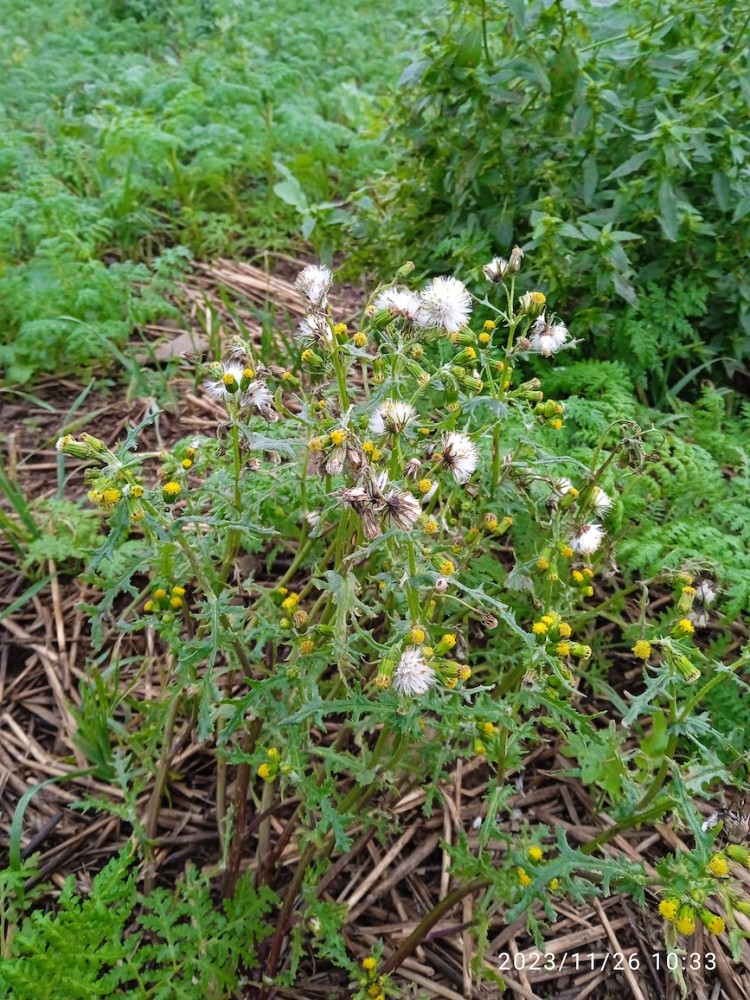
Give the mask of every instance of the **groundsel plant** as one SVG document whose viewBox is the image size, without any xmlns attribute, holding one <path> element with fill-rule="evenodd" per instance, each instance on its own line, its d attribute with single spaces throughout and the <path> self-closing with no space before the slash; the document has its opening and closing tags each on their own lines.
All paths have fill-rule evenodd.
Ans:
<svg viewBox="0 0 750 1000">
<path fill-rule="evenodd" d="M 596 448 L 569 448 L 564 405 L 542 393 L 546 367 L 575 347 L 575 322 L 557 319 L 541 291 L 515 295 L 524 253 L 517 249 L 479 269 L 477 293 L 449 275 L 411 287 L 412 263 L 372 291 L 357 325 L 344 324 L 331 309 L 332 272 L 312 263 L 296 283 L 308 311 L 298 330 L 298 367 L 283 369 L 244 340 L 209 367 L 187 358 L 196 382 L 220 410 L 215 437 L 188 438 L 166 453 L 138 453 L 139 427 L 115 450 L 90 435 L 61 437 L 59 451 L 85 461 L 90 500 L 108 522 L 108 535 L 90 570 L 105 592 L 93 612 L 94 636 L 102 643 L 123 632 L 147 631 L 165 652 L 159 745 L 145 748 L 112 723 L 111 753 L 154 789 L 137 845 L 149 855 L 159 836 L 159 815 L 177 732 L 215 748 L 215 813 L 223 893 L 230 897 L 253 853 L 259 880 L 278 894 L 277 920 L 264 945 L 259 996 L 291 981 L 303 946 L 350 971 L 357 997 L 393 995 L 397 967 L 450 906 L 468 892 L 482 894 L 476 933 L 479 972 L 488 910 L 499 909 L 511 920 L 523 912 L 539 941 L 558 899 L 622 890 L 655 910 L 670 888 L 667 869 L 656 877 L 607 846 L 616 834 L 673 813 L 690 823 L 702 857 L 721 831 L 695 823 L 693 799 L 708 794 L 724 772 L 708 749 L 695 710 L 715 685 L 735 671 L 711 660 L 696 641 L 696 598 L 706 623 L 716 591 L 711 582 L 665 576 L 655 583 L 676 588 L 672 602 L 651 613 L 645 583 L 620 580 L 614 560 L 617 534 L 624 531 L 621 496 L 648 465 L 643 432 L 633 424 L 605 428 Z M 341 935 L 348 909 L 324 901 L 335 864 L 364 828 L 388 844 L 399 829 L 393 805 L 408 789 L 423 788 L 426 811 L 439 803 L 444 784 L 459 759 L 475 761 L 487 783 L 478 824 L 449 848 L 453 858 L 452 890 L 394 954 L 348 952 Z M 583 846 L 526 819 L 512 836 L 503 823 L 524 813 L 523 779 L 528 755 L 546 744 L 557 747 L 608 819 Z M 276 812 L 287 825 L 277 853 L 269 817 Z M 295 841 L 298 860 L 290 868 L 277 863 L 286 843 Z M 641 593 L 641 616 L 634 625 L 627 597 Z M 686 928 L 667 906 L 667 928 Z M 624 656 L 630 670 L 627 691 L 620 684 Z M 686 887 L 667 896 L 686 906 Z M 248 828 L 250 801 L 258 819 Z"/>
</svg>

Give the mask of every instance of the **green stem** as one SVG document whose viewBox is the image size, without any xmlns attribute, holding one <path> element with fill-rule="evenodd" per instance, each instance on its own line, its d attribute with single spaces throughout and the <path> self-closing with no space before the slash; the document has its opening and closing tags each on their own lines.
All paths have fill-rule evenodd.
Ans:
<svg viewBox="0 0 750 1000">
<path fill-rule="evenodd" d="M 496 421 L 493 428 L 492 464 L 490 490 L 490 499 L 493 500 L 499 483 L 500 473 L 500 451 L 501 429 L 499 421 Z"/>
</svg>

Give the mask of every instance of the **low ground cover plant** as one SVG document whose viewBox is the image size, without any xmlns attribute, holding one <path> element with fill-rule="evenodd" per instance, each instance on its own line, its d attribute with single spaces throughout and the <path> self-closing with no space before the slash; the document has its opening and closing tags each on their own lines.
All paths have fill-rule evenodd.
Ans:
<svg viewBox="0 0 750 1000">
<path fill-rule="evenodd" d="M 106 537 L 87 569 L 103 596 L 89 608 L 96 643 L 147 631 L 164 649 L 161 688 L 148 703 L 136 699 L 114 663 L 91 667 L 75 736 L 98 776 L 117 785 L 124 797 L 90 804 L 115 811 L 133 827 L 133 855 L 114 861 L 104 878 L 130 892 L 90 951 L 89 980 L 135 997 L 142 982 L 162 981 L 192 934 L 181 920 L 194 898 L 203 913 L 211 888 L 194 874 L 171 894 L 148 896 L 139 916 L 132 890 L 133 865 L 152 865 L 177 731 L 212 749 L 221 895 L 196 933 L 225 978 L 202 984 L 209 997 L 243 983 L 269 998 L 275 984 L 293 984 L 306 953 L 347 971 L 357 1000 L 399 995 L 398 966 L 453 904 L 474 893 L 475 973 L 502 981 L 483 961 L 489 914 L 524 915 L 540 947 L 556 901 L 624 892 L 662 919 L 665 949 L 676 956 L 698 922 L 739 949 L 747 903 L 738 870 L 750 856 L 740 842 L 720 849 L 724 816 L 705 823 L 696 803 L 730 782 L 740 754 L 709 713 L 718 688 L 744 696 L 748 651 L 706 641 L 704 628 L 724 598 L 711 567 L 663 562 L 648 574 L 625 578 L 614 563 L 679 453 L 667 431 L 597 411 L 582 379 L 566 405 L 543 387 L 578 345 L 573 332 L 541 291 L 517 292 L 523 251 L 489 261 L 475 296 L 454 276 L 414 283 L 411 262 L 373 290 L 356 329 L 339 322 L 328 304 L 332 273 L 310 264 L 297 283 L 310 308 L 299 330 L 299 366 L 282 369 L 242 340 L 214 364 L 188 359 L 197 384 L 225 413 L 217 437 L 187 437 L 168 453 L 140 452 L 138 426 L 114 449 L 90 434 L 62 434 L 58 451 L 86 463 L 87 497 L 106 525 Z M 386 841 L 399 829 L 390 805 L 409 788 L 425 789 L 425 814 L 441 803 L 441 783 L 457 760 L 479 761 L 489 777 L 477 827 L 449 846 L 453 889 L 393 953 L 354 954 L 346 945 L 347 908 L 325 898 L 337 863 L 364 832 Z M 535 748 L 555 742 L 609 823 L 586 843 L 570 842 L 564 830 L 522 822 L 514 835 L 501 829 Z M 51 948 L 91 907 L 68 887 L 57 915 L 26 914 L 18 855 L 3 884 L 21 930 L 5 929 L 6 996 L 29 997 L 46 973 Z M 663 857 L 654 873 L 606 846 L 618 833 L 658 821 L 675 823 L 691 847 Z M 299 856 L 289 872 L 270 849 L 270 816 L 278 811 Z M 583 431 L 568 450 L 565 425 L 578 411 Z M 259 803 L 248 839 L 248 791 Z M 255 844 L 257 866 L 248 874 L 248 842 Z M 608 706 L 607 716 L 590 708 L 594 697 Z M 136 806 L 150 792 L 145 816 Z"/>
</svg>

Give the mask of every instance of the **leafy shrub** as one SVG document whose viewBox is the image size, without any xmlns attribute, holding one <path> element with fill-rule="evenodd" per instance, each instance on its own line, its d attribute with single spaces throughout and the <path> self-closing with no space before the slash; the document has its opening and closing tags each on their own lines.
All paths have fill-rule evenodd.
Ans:
<svg viewBox="0 0 750 1000">
<path fill-rule="evenodd" d="M 722 359 L 731 373 L 750 351 L 750 286 L 744 264 L 750 248 L 744 220 L 750 210 L 749 140 L 745 126 L 748 96 L 744 6 L 645 1 L 614 4 L 601 0 L 525 4 L 490 0 L 445 3 L 442 15 L 424 28 L 422 45 L 387 111 L 389 138 L 399 152 L 397 164 L 375 191 L 378 235 L 384 227 L 397 247 L 424 246 L 433 269 L 459 259 L 465 269 L 510 247 L 530 231 L 533 262 L 527 276 L 549 290 L 563 312 L 576 314 L 576 333 L 595 334 L 586 347 L 604 358 L 621 358 L 639 386 L 649 386 L 660 399 L 664 378 L 672 383 Z M 675 303 L 685 321 L 675 327 L 668 318 Z"/>
</svg>

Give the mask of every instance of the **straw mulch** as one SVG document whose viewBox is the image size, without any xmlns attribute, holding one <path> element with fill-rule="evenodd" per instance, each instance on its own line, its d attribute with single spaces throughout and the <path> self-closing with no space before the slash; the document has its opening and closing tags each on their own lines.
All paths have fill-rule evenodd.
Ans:
<svg viewBox="0 0 750 1000">
<path fill-rule="evenodd" d="M 680 991 L 663 966 L 662 923 L 652 899 L 650 911 L 640 912 L 628 898 L 615 896 L 583 905 L 555 897 L 556 919 L 545 935 L 545 958 L 540 961 L 522 920 L 507 927 L 501 911 L 492 921 L 485 967 L 502 971 L 507 991 L 472 973 L 474 898 L 470 894 L 444 913 L 416 949 L 402 947 L 423 916 L 455 888 L 445 847 L 464 834 L 475 840 L 489 775 L 480 760 L 457 766 L 441 789 L 442 803 L 427 820 L 423 814 L 424 790 L 411 789 L 387 802 L 390 834 L 383 842 L 355 828 L 351 852 L 337 859 L 321 888 L 324 898 L 348 905 L 345 939 L 352 954 L 363 957 L 380 938 L 387 959 L 404 956 L 394 975 L 405 995 L 451 999 L 507 996 L 521 998 L 676 998 Z M 31 582 L 20 573 L 12 547 L 0 540 L 0 855 L 7 849 L 14 809 L 30 787 L 89 765 L 72 738 L 76 726 L 71 709 L 81 704 L 78 689 L 92 653 L 86 616 L 80 607 L 97 596 L 78 576 L 66 575 L 49 559 L 42 575 L 48 581 L 20 603 Z M 151 357 L 163 358 L 186 349 L 199 353 L 215 338 L 227 344 L 236 335 L 259 337 L 262 322 L 271 315 L 280 330 L 290 331 L 304 310 L 292 285 L 293 269 L 269 271 L 222 259 L 211 265 L 197 265 L 177 297 L 187 321 L 182 331 L 168 324 L 147 329 Z M 23 821 L 23 856 L 39 852 L 42 878 L 58 889 L 70 872 L 84 891 L 94 875 L 130 838 L 130 825 L 104 810 L 76 811 L 70 807 L 84 798 L 123 801 L 117 787 L 84 775 L 48 785 L 32 796 Z M 192 740 L 187 728 L 174 734 L 169 797 L 154 803 L 154 789 L 146 789 L 139 802 L 142 817 L 155 814 L 159 848 L 143 884 L 169 884 L 190 861 L 215 872 L 220 851 L 213 813 L 215 773 L 210 752 Z M 61 480 L 54 443 L 82 386 L 62 378 L 40 385 L 32 402 L 8 396 L 1 415 L 7 432 L 3 460 L 10 476 L 34 499 L 59 493 L 78 499 L 84 490 L 79 468 L 68 462 Z M 517 786 L 508 832 L 526 822 L 564 829 L 572 843 L 584 843 L 611 824 L 576 778 L 559 778 L 571 765 L 555 745 L 544 745 L 526 761 L 525 782 Z M 282 892 L 299 853 L 287 827 L 296 802 L 278 802 L 268 824 L 255 823 L 261 802 L 252 788 L 245 859 L 251 868 L 267 860 L 258 845 L 278 858 L 274 886 Z M 741 964 L 731 965 L 726 940 L 707 939 L 698 930 L 687 951 L 716 953 L 717 970 L 688 973 L 689 997 L 740 1000 L 750 996 L 750 949 L 745 947 Z M 189 433 L 214 433 L 222 414 L 184 381 L 178 385 L 176 410 L 163 412 L 148 432 L 147 445 L 162 449 Z M 123 685 L 142 671 L 132 696 L 150 702 L 163 691 L 162 652 L 151 632 L 129 637 L 113 630 L 111 654 L 121 659 Z M 91 430 L 111 443 L 154 408 L 151 400 L 137 399 L 124 406 L 120 397 L 91 392 L 75 429 Z M 604 850 L 642 862 L 650 872 L 660 855 L 681 845 L 680 834 L 664 825 L 616 836 Z M 306 1000 L 350 996 L 345 975 L 309 962 L 295 988 L 277 990 L 276 996 Z M 347 289 L 339 302 L 342 319 L 353 318 L 360 296 Z M 627 958 L 637 954 L 641 968 L 629 970 Z M 662 952 L 661 969 L 651 956 Z M 608 707 L 591 703 L 592 712 Z"/>
</svg>

